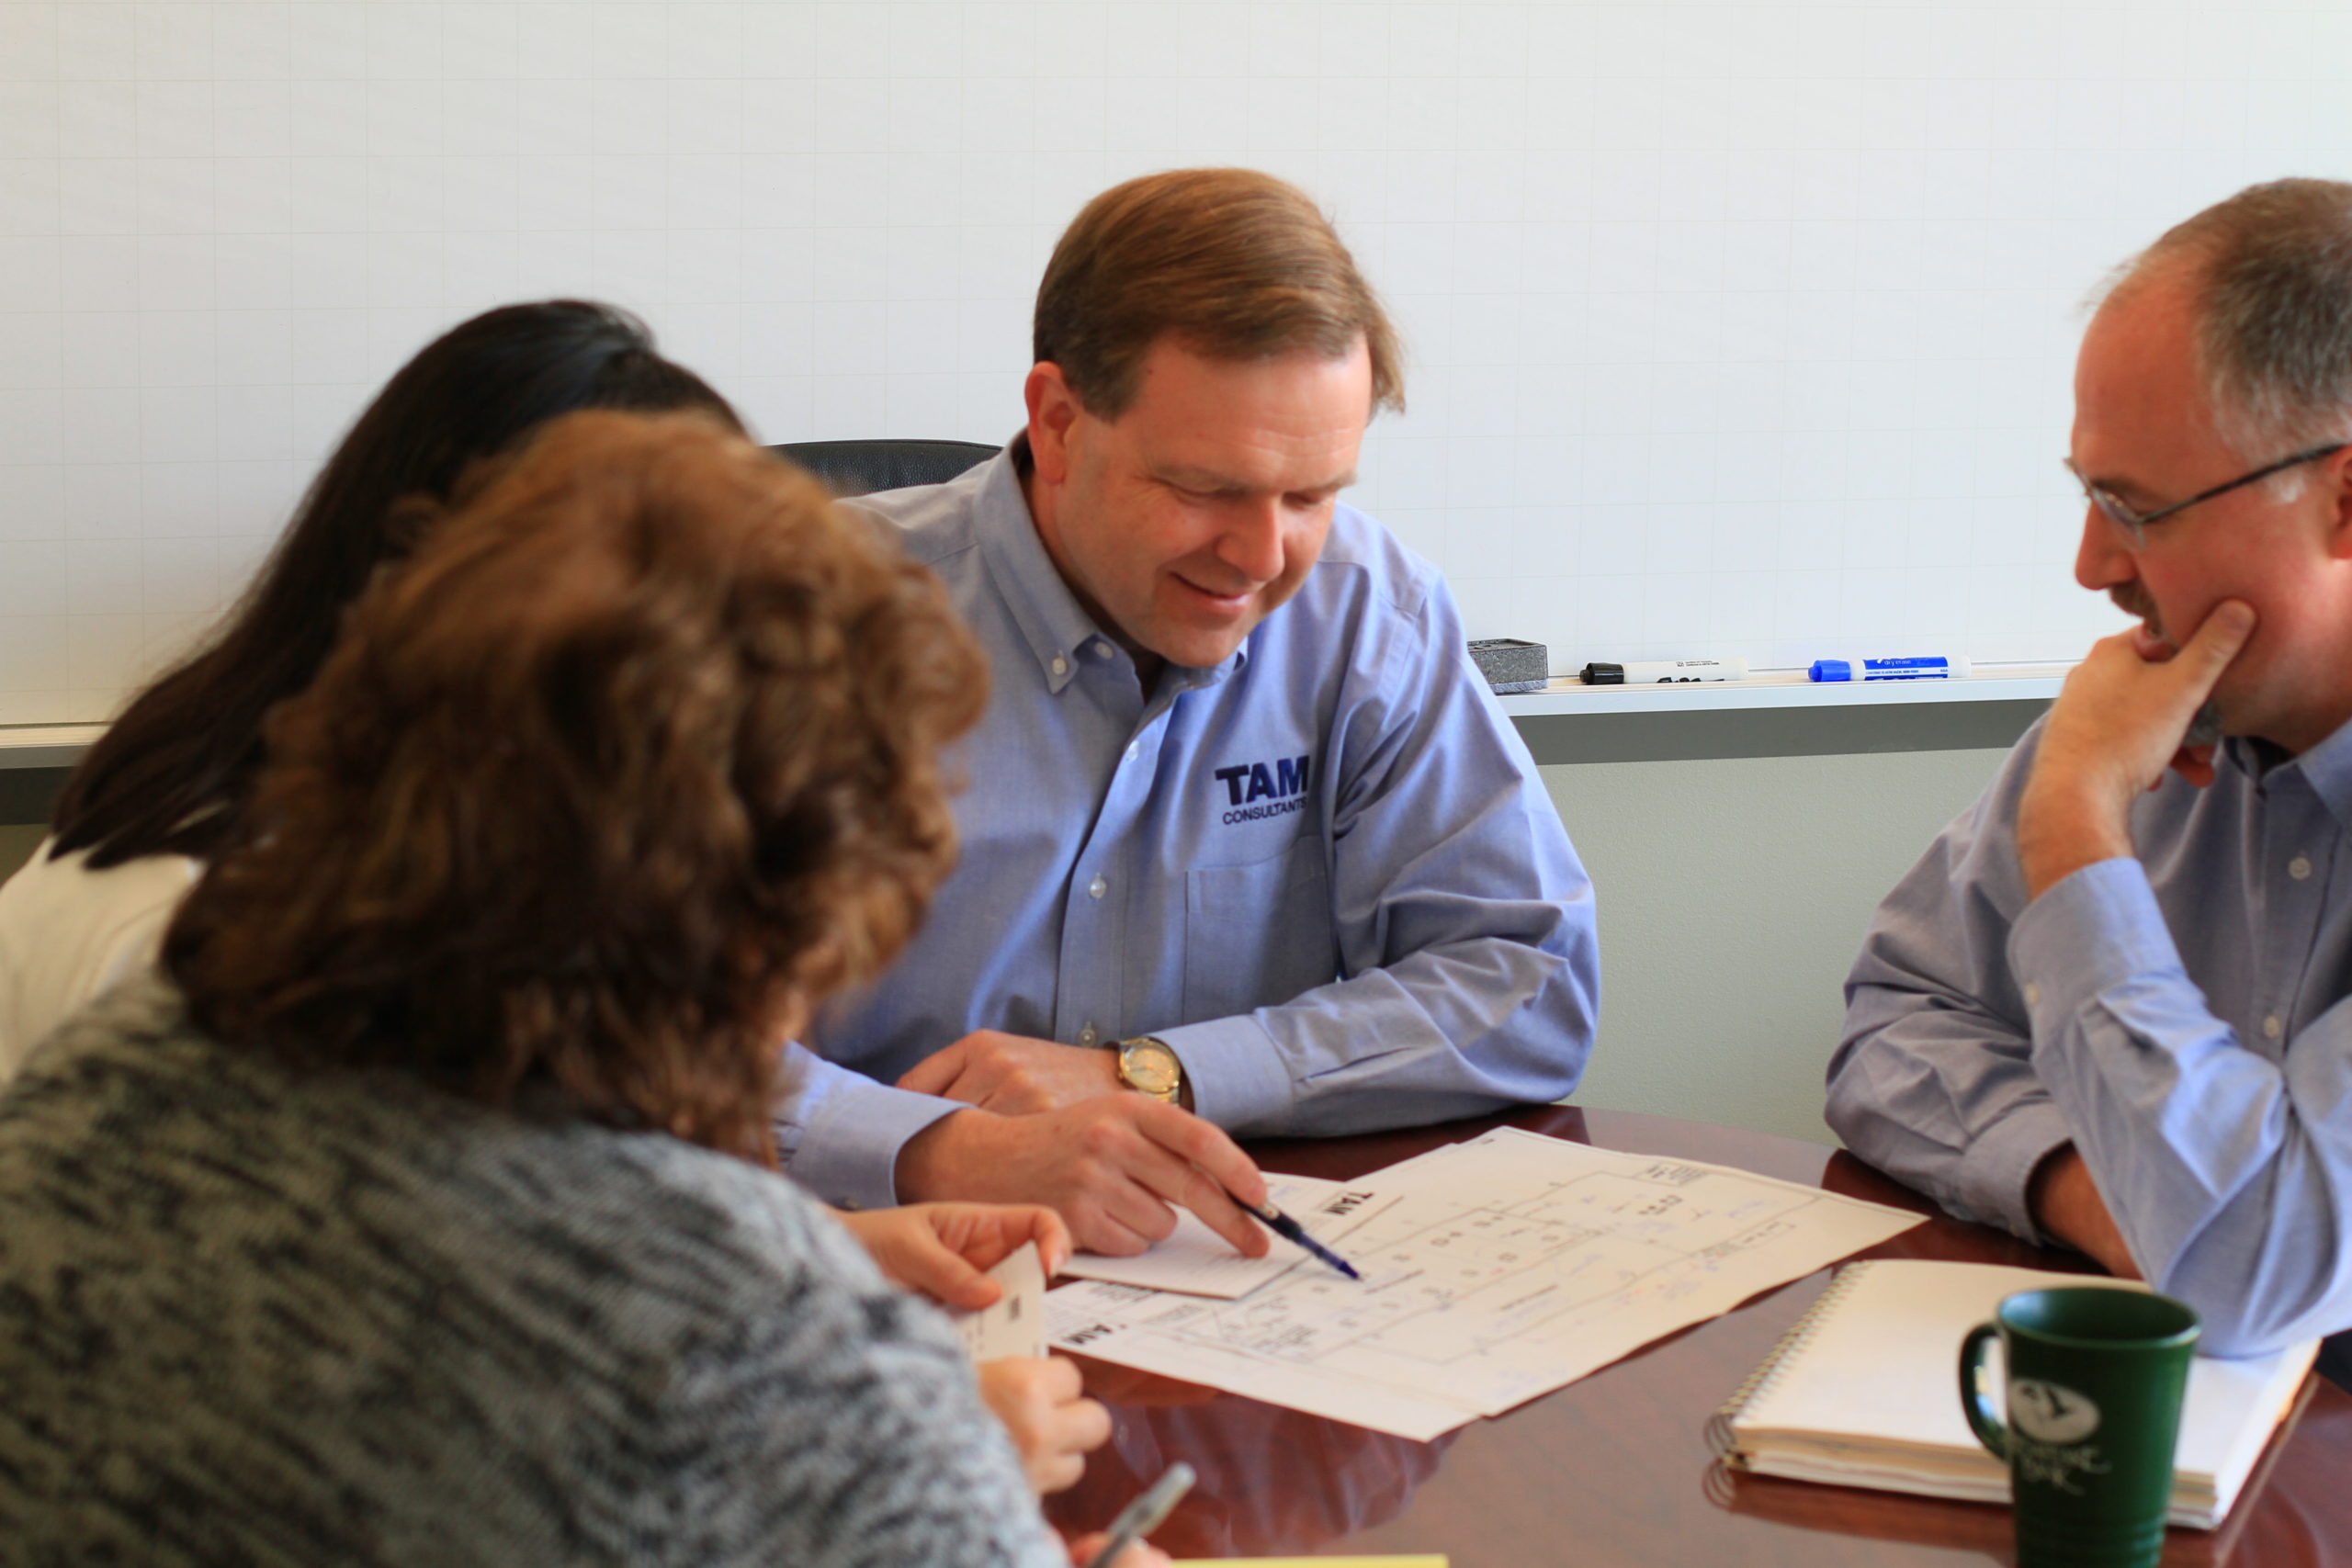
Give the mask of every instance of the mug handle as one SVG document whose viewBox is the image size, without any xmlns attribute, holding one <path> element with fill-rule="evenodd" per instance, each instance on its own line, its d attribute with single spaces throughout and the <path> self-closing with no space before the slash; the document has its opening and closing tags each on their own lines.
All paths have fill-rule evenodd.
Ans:
<svg viewBox="0 0 2352 1568">
<path fill-rule="evenodd" d="M 1998 1459 L 2007 1461 L 2009 1432 L 1995 1413 L 1986 1396 L 1984 1362 L 1985 1348 L 1998 1336 L 1998 1325 L 1988 1321 L 1971 1329 L 1961 1344 L 1958 1366 L 1961 1404 L 1970 1425 L 1981 1444 Z"/>
</svg>

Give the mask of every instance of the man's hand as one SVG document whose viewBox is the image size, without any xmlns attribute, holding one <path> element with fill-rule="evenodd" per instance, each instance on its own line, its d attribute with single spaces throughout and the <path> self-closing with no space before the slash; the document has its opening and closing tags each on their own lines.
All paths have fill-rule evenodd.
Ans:
<svg viewBox="0 0 2352 1568">
<path fill-rule="evenodd" d="M 982 1398 L 1010 1432 L 1034 1491 L 1042 1495 L 1068 1489 L 1082 1476 L 1086 1455 L 1107 1440 L 1113 1431 L 1110 1415 L 1102 1404 L 1082 1394 L 1082 1377 L 1074 1362 L 1060 1357 L 1019 1357 L 983 1361 L 977 1369 Z"/>
<path fill-rule="evenodd" d="M 1265 1182 L 1253 1165 L 1220 1129 L 1193 1114 L 1133 1092 L 1091 1099 L 1062 1110 L 1015 1117 L 980 1110 L 957 1111 L 922 1130 L 901 1149 L 895 1175 L 902 1201 L 948 1197 L 999 1202 L 1049 1202 L 1061 1213 L 1079 1246 L 1114 1257 L 1137 1254 L 1174 1229 L 1171 1203 L 1190 1210 L 1247 1257 L 1263 1256 L 1269 1246 L 1265 1233 L 1232 1199 L 1265 1202 Z"/>
<path fill-rule="evenodd" d="M 993 1304 L 1003 1288 L 985 1272 L 1026 1243 L 1036 1242 L 1046 1275 L 1050 1279 L 1069 1258 L 1072 1247 L 1068 1229 L 1056 1211 L 1042 1205 L 937 1201 L 882 1211 L 834 1212 L 836 1218 L 858 1239 L 885 1277 L 895 1284 L 956 1308 L 973 1311 Z"/>
<path fill-rule="evenodd" d="M 2040 1229 L 2094 1258 L 2118 1278 L 2140 1279 L 2141 1273 L 2080 1153 L 2069 1144 L 2044 1159 L 2034 1174 L 2029 1190 L 2029 1206 Z"/>
<path fill-rule="evenodd" d="M 2030 900 L 2085 865 L 2132 853 L 2128 814 L 2136 797 L 2155 786 L 2170 766 L 2201 787 L 2212 779 L 2210 748 L 2183 749 L 2188 729 L 2213 686 L 2253 633 L 2256 613 L 2240 601 L 2226 601 L 2213 608 L 2192 637 L 2169 660 L 2153 659 L 2144 633 L 2134 631 L 2101 639 L 2066 680 L 2043 731 L 2018 817 L 2018 853 Z"/>
<path fill-rule="evenodd" d="M 916 1065 L 897 1082 L 899 1089 L 952 1099 L 1005 1115 L 1024 1115 L 1061 1109 L 1092 1098 L 1126 1092 L 1117 1075 L 1117 1053 L 1107 1048 L 1075 1046 L 989 1030 L 974 1032 Z"/>
</svg>

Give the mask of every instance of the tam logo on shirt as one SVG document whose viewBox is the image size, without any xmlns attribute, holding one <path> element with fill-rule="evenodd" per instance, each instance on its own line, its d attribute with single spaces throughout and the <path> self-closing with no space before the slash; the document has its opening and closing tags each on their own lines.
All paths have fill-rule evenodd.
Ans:
<svg viewBox="0 0 2352 1568">
<path fill-rule="evenodd" d="M 1302 808 L 1309 787 L 1311 754 L 1215 769 L 1213 777 L 1226 786 L 1227 809 L 1221 819 L 1227 825 L 1295 812 Z"/>
</svg>

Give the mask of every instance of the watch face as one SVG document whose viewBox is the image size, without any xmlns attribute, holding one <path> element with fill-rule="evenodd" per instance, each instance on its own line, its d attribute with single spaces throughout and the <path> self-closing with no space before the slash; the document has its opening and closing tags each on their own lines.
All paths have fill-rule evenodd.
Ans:
<svg viewBox="0 0 2352 1568">
<path fill-rule="evenodd" d="M 1181 1065 L 1170 1049 L 1159 1042 L 1148 1040 L 1129 1043 L 1121 1047 L 1120 1076 L 1130 1086 L 1144 1093 L 1164 1097 L 1173 1094 L 1182 1077 Z"/>
</svg>

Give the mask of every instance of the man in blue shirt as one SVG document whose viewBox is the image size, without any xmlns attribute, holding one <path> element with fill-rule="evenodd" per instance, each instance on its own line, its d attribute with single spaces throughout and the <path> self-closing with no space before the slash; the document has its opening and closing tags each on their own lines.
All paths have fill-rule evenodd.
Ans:
<svg viewBox="0 0 2352 1568">
<path fill-rule="evenodd" d="M 867 498 L 942 578 L 991 658 L 989 711 L 959 759 L 961 863 L 897 967 L 811 1030 L 779 1132 L 792 1173 L 829 1199 L 869 1205 L 945 1195 L 1055 1203 L 1084 1247 L 1132 1253 L 1170 1231 L 1181 1204 L 1251 1253 L 1264 1241 L 1226 1194 L 1250 1168 L 1227 1134 L 1352 1133 L 1558 1099 L 1575 1088 L 1591 1043 L 1599 993 L 1591 890 L 1521 741 L 1466 657 L 1461 619 L 1440 577 L 1372 520 L 1340 502 L 1374 408 L 1401 402 L 1394 333 L 1329 223 L 1295 188 L 1248 170 L 1188 170 L 1130 182 L 1092 201 L 1059 243 L 1040 290 L 1024 431 L 1002 455 L 954 483 Z"/>
<path fill-rule="evenodd" d="M 1848 1033 L 1829 1069 L 1828 1119 L 1856 1151 L 1963 1214 L 2082 1248 L 2118 1274 L 2141 1276 L 2201 1312 L 2206 1349 L 2247 1354 L 2352 1325 L 2352 185 L 2298 180 L 2251 188 L 2174 229 L 2129 269 L 2090 322 L 2078 359 L 2071 463 L 2089 499 L 2075 574 L 2143 624 L 2097 644 L 1981 801 L 1951 826 L 1879 910 L 1849 983 Z"/>
</svg>

